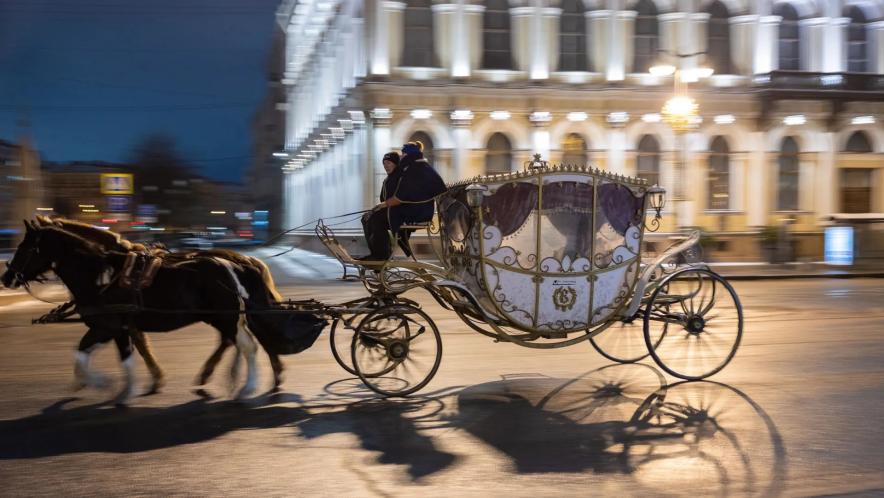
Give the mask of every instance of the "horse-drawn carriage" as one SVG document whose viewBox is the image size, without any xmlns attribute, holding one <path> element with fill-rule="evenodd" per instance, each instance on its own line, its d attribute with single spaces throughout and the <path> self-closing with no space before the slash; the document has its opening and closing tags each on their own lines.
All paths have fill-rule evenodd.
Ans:
<svg viewBox="0 0 884 498">
<path fill-rule="evenodd" d="M 550 167 L 537 156 L 523 172 L 474 178 L 451 186 L 448 192 L 436 199 L 437 216 L 425 228 L 437 252 L 438 264 L 415 259 L 372 262 L 354 260 L 321 219 L 315 228 L 319 238 L 342 264 L 356 266 L 370 296 L 345 304 L 333 323 L 330 340 L 334 357 L 344 369 L 356 375 L 371 389 L 383 395 L 406 395 L 423 388 L 439 368 L 442 349 L 441 335 L 433 319 L 403 293 L 416 288 L 424 289 L 444 308 L 454 312 L 468 327 L 491 338 L 533 348 L 556 348 L 588 341 L 606 358 L 621 363 L 636 362 L 650 355 L 663 370 L 682 379 L 700 379 L 713 375 L 729 363 L 739 346 L 743 324 L 742 309 L 736 293 L 723 278 L 698 261 L 698 236 L 696 232 L 649 261 L 643 261 L 641 248 L 646 228 L 658 228 L 664 191 L 641 180 L 587 168 L 566 166 Z M 656 209 L 656 217 L 646 223 L 648 208 Z"/>
<path fill-rule="evenodd" d="M 277 355 L 297 353 L 310 346 L 325 325 L 324 319 L 332 319 L 330 342 L 335 360 L 381 395 L 402 396 L 417 392 L 433 378 L 441 362 L 442 340 L 436 323 L 405 291 L 423 289 L 472 329 L 495 340 L 533 348 L 557 348 L 587 341 L 607 359 L 628 364 L 650 356 L 664 371 L 684 379 L 703 379 L 723 369 L 735 355 L 742 335 L 743 318 L 738 296 L 727 282 L 698 260 L 698 234 L 693 234 L 647 262 L 641 251 L 645 230 L 658 228 L 664 192 L 646 181 L 582 167 L 550 167 L 537 156 L 523 172 L 474 178 L 454 185 L 435 200 L 436 216 L 426 227 L 404 226 L 405 230 L 425 229 L 437 250 L 437 262 L 419 261 L 409 249 L 411 260 L 363 261 L 352 258 L 326 222 L 318 220 L 315 233 L 342 265 L 356 267 L 369 296 L 339 304 L 279 299 L 266 266 L 255 259 L 223 251 L 180 253 L 133 251 L 114 235 L 101 243 L 103 233 L 93 227 L 27 224 L 28 232 L 2 279 L 6 286 L 26 285 L 53 270 L 74 294 L 79 312 L 89 329 L 79 347 L 76 371 L 85 384 L 90 379 L 89 354 L 97 343 L 115 339 L 128 374 L 124 400 L 131 399 L 134 373 L 129 357 L 133 340 L 154 375 L 154 390 L 162 383 L 162 374 L 141 331 L 169 331 L 201 320 L 218 329 L 222 340 L 203 368 L 199 383 L 206 383 L 225 348 L 234 345 L 247 359 L 249 375 L 241 396 L 255 389 L 255 338 L 270 356 L 278 387 L 282 365 Z M 145 262 L 133 288 L 128 268 L 138 260 Z M 157 269 L 155 283 L 144 285 L 148 269 Z M 649 223 L 646 216 L 650 207 L 656 212 Z"/>
</svg>

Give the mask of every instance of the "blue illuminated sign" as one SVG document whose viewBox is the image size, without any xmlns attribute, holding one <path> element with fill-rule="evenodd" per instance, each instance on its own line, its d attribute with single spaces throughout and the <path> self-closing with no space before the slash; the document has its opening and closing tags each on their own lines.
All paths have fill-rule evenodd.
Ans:
<svg viewBox="0 0 884 498">
<path fill-rule="evenodd" d="M 854 231 L 853 227 L 847 226 L 834 226 L 825 228 L 824 241 L 824 259 L 826 264 L 837 265 L 849 265 L 853 264 L 854 254 Z"/>
</svg>

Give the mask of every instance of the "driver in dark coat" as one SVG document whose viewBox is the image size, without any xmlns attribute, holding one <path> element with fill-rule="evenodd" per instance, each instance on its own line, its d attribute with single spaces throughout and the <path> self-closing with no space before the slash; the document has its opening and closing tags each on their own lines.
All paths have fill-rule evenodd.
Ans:
<svg viewBox="0 0 884 498">
<path fill-rule="evenodd" d="M 391 234 L 401 237 L 400 228 L 403 224 L 422 223 L 431 221 L 434 213 L 434 198 L 448 189 L 441 177 L 423 156 L 423 144 L 417 141 L 407 143 L 403 146 L 401 158 L 393 171 L 388 173 L 382 194 L 383 200 L 373 210 L 369 217 L 363 220 L 363 228 L 371 253 L 360 260 L 385 261 L 392 255 Z"/>
</svg>

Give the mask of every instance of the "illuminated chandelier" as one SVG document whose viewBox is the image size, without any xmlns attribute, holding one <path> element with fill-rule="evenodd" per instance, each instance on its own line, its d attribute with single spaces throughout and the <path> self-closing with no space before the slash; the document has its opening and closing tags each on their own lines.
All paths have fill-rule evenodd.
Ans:
<svg viewBox="0 0 884 498">
<path fill-rule="evenodd" d="M 699 116 L 699 107 L 695 100 L 687 95 L 687 85 L 682 81 L 677 73 L 674 82 L 675 80 L 675 95 L 668 100 L 664 105 L 661 111 L 663 121 L 669 124 L 676 132 L 683 133 L 691 130 L 697 128 L 701 120 Z"/>
</svg>

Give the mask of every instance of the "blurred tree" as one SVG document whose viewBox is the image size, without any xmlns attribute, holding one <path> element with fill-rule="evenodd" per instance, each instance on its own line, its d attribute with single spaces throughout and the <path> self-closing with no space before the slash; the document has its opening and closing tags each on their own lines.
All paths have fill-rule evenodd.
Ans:
<svg viewBox="0 0 884 498">
<path fill-rule="evenodd" d="M 156 205 L 159 225 L 177 228 L 188 228 L 199 220 L 200 207 L 202 199 L 194 199 L 191 185 L 194 179 L 199 179 L 192 166 L 188 164 L 179 150 L 175 139 L 163 134 L 157 133 L 146 136 L 137 142 L 133 148 L 130 162 L 134 165 L 136 196 L 136 200 L 141 204 Z"/>
</svg>

